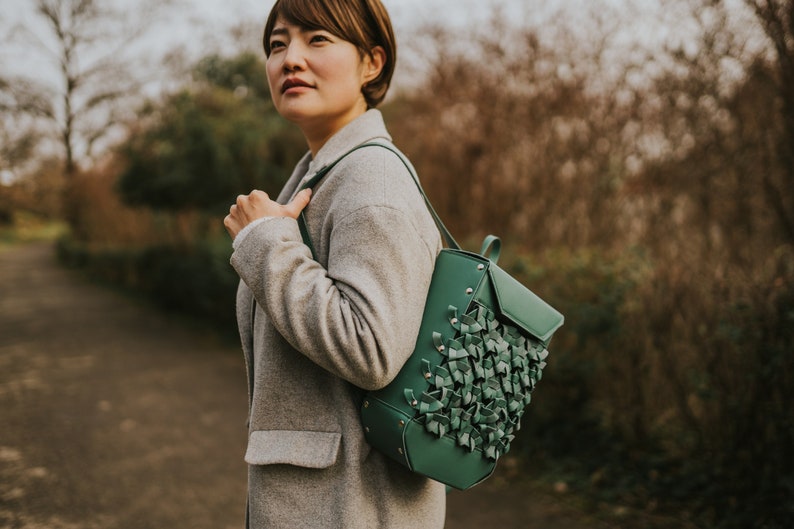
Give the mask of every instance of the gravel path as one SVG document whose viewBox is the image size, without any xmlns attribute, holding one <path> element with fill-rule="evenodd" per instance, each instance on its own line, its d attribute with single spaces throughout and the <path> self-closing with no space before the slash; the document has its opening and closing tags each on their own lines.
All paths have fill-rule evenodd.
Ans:
<svg viewBox="0 0 794 529">
<path fill-rule="evenodd" d="M 58 267 L 49 245 L 31 244 L 0 250 L 0 528 L 43 529 L 189 528 L 194 529 L 242 528 L 245 487 L 245 377 L 242 356 L 235 345 L 221 342 L 210 332 L 152 309 L 119 293 L 89 283 L 78 274 Z M 470 492 L 449 495 L 448 529 L 479 527 L 569 529 L 600 526 L 550 496 L 533 494 L 498 477 Z"/>
</svg>

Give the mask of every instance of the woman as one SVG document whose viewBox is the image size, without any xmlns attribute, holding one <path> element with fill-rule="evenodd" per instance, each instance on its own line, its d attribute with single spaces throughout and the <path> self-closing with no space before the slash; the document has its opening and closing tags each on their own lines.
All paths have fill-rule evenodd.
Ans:
<svg viewBox="0 0 794 529">
<path fill-rule="evenodd" d="M 245 458 L 249 465 L 248 516 L 252 528 L 443 528 L 445 505 L 445 487 L 413 473 L 367 446 L 358 415 L 365 390 L 383 387 L 392 380 L 412 352 L 436 255 L 441 247 L 440 236 L 407 169 L 396 155 L 383 147 L 365 147 L 343 157 L 313 189 L 295 193 L 308 178 L 358 145 L 370 141 L 391 142 L 380 113 L 374 108 L 385 96 L 394 69 L 395 45 L 389 17 L 379 0 L 278 0 L 269 15 L 264 34 L 267 76 L 276 110 L 302 130 L 309 148 L 275 202 L 260 190 L 238 198 L 224 222 L 235 243 L 231 262 L 241 279 L 237 302 L 237 317 L 249 378 L 249 440 Z M 304 211 L 316 258 L 303 242 L 296 218 Z"/>
</svg>

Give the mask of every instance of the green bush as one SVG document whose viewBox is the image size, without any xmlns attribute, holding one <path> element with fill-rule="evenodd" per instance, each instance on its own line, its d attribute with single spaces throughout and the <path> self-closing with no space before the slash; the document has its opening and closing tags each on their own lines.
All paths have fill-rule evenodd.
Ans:
<svg viewBox="0 0 794 529">
<path fill-rule="evenodd" d="M 117 285 L 146 297 L 162 308 L 191 316 L 209 322 L 224 334 L 233 333 L 236 329 L 234 306 L 238 277 L 230 265 L 231 246 L 227 239 L 181 247 L 159 246 L 141 249 L 127 248 L 109 248 L 93 249 L 64 237 L 58 244 L 58 255 L 62 262 L 69 266 L 82 268 L 92 278 Z"/>
<path fill-rule="evenodd" d="M 504 265 L 566 316 L 566 324 L 552 340 L 547 369 L 524 419 L 513 449 L 525 457 L 531 468 L 557 479 L 570 479 L 573 485 L 601 500 L 652 509 L 691 510 L 699 526 L 730 528 L 751 527 L 781 528 L 794 514 L 790 499 L 794 494 L 794 421 L 791 406 L 794 388 L 794 253 L 784 249 L 752 266 L 721 272 L 712 262 L 682 263 L 679 268 L 655 262 L 639 250 L 613 255 L 586 250 L 542 256 L 535 263 L 520 255 Z"/>
<path fill-rule="evenodd" d="M 620 374 L 613 369 L 621 338 L 631 326 L 631 321 L 622 318 L 622 310 L 643 272 L 648 266 L 640 255 L 627 255 L 615 260 L 594 251 L 581 251 L 575 254 L 561 253 L 541 257 L 507 256 L 502 265 L 535 292 L 565 315 L 565 324 L 555 335 L 550 345 L 550 354 L 543 378 L 522 421 L 522 431 L 515 445 L 542 468 L 550 466 L 543 462 L 562 461 L 574 454 L 582 464 L 579 471 L 591 473 L 607 458 L 614 458 L 625 452 L 624 439 L 605 425 L 606 394 L 602 386 L 616 383 Z"/>
</svg>

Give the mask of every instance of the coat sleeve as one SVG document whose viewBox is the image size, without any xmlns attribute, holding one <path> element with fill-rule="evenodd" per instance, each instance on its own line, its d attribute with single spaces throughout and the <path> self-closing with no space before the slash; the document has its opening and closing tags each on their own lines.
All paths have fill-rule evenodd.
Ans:
<svg viewBox="0 0 794 529">
<path fill-rule="evenodd" d="M 323 368 L 363 389 L 378 389 L 388 384 L 397 374 L 413 350 L 434 265 L 435 251 L 429 247 L 405 212 L 385 205 L 373 205 L 354 210 L 334 224 L 329 249 L 328 268 L 313 260 L 308 247 L 303 244 L 297 222 L 290 218 L 275 219 L 255 227 L 232 256 L 232 264 L 282 336 L 298 351 Z"/>
</svg>

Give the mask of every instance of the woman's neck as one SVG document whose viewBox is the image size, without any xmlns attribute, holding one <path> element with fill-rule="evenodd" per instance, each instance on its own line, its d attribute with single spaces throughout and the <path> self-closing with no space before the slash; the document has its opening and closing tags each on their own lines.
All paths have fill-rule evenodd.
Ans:
<svg viewBox="0 0 794 529">
<path fill-rule="evenodd" d="M 365 113 L 367 109 L 365 102 L 363 106 L 358 106 L 351 111 L 345 114 L 332 119 L 324 119 L 309 123 L 305 123 L 299 124 L 313 157 L 314 158 L 327 141 L 343 128 L 350 123 Z"/>
</svg>

